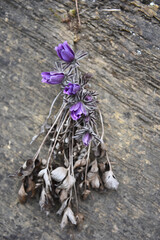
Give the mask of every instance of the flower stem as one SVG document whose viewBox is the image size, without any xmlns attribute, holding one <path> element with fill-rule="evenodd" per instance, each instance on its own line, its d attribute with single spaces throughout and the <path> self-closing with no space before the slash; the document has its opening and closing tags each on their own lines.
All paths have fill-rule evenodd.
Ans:
<svg viewBox="0 0 160 240">
<path fill-rule="evenodd" d="M 60 116 L 65 108 L 66 104 L 62 104 L 61 109 L 60 109 L 56 118 L 54 122 L 49 130 L 43 140 L 40 146 L 33 159 L 33 162 L 36 160 L 41 150 L 41 149 L 43 146 L 48 136 L 54 127 L 58 120 Z"/>
<path fill-rule="evenodd" d="M 86 162 L 85 175 L 85 191 L 86 189 L 87 177 L 87 173 L 89 162 L 90 153 L 91 147 L 91 141 L 89 144 L 87 156 Z"/>
<path fill-rule="evenodd" d="M 55 138 L 54 143 L 51 150 L 47 163 L 47 169 L 49 166 L 51 157 L 56 144 L 59 134 L 68 116 L 69 112 L 70 111 L 68 111 L 61 125 L 58 130 L 56 137 L 56 140 Z"/>
<path fill-rule="evenodd" d="M 104 125 L 102 115 L 100 109 L 98 109 L 101 123 L 102 129 L 101 140 L 103 143 L 104 133 Z"/>
</svg>

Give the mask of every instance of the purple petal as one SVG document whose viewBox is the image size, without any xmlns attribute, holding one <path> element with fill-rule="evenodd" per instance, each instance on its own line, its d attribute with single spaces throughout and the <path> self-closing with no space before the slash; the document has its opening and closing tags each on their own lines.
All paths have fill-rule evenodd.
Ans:
<svg viewBox="0 0 160 240">
<path fill-rule="evenodd" d="M 86 147 L 89 143 L 91 139 L 91 134 L 88 132 L 84 134 L 82 140 L 85 146 L 86 144 Z"/>
<path fill-rule="evenodd" d="M 82 113 L 86 116 L 87 115 L 87 111 L 86 108 L 85 108 L 83 103 L 81 103 L 81 109 Z"/>
<path fill-rule="evenodd" d="M 55 48 L 55 49 L 57 53 L 58 56 L 63 60 L 62 56 L 61 55 L 61 51 L 64 49 L 62 44 L 60 44 L 56 47 Z"/>
<path fill-rule="evenodd" d="M 69 83 L 65 88 L 63 92 L 66 94 L 71 95 L 75 94 L 80 90 L 80 86 L 77 84 L 75 84 Z"/>
<path fill-rule="evenodd" d="M 44 72 L 43 74 L 42 72 L 42 77 L 43 77 L 42 81 L 43 83 L 54 84 L 60 84 L 63 80 L 65 75 L 62 73 L 57 73 L 53 72 L 47 73 L 49 72 Z"/>
<path fill-rule="evenodd" d="M 81 104 L 81 102 L 79 102 L 70 107 L 70 111 L 72 112 L 73 111 L 77 111 Z"/>
<path fill-rule="evenodd" d="M 71 114 L 72 119 L 76 121 L 82 116 L 76 115 L 74 111 L 72 111 Z"/>
<path fill-rule="evenodd" d="M 76 84 L 73 84 L 73 88 L 72 93 L 75 94 L 80 90 L 80 85 Z"/>
<path fill-rule="evenodd" d="M 70 52 L 66 50 L 67 51 L 63 50 L 61 52 L 62 59 L 67 62 L 70 62 L 74 60 L 74 55 Z"/>
<path fill-rule="evenodd" d="M 63 44 L 64 49 L 70 51 L 74 57 L 74 55 L 75 55 L 73 51 L 68 44 L 66 40 Z"/>
<path fill-rule="evenodd" d="M 47 83 L 47 81 L 44 77 L 41 81 L 43 83 Z"/>
<path fill-rule="evenodd" d="M 46 79 L 50 78 L 50 73 L 48 72 L 42 72 L 41 74 L 42 78 L 48 78 Z"/>
<path fill-rule="evenodd" d="M 58 84 L 62 83 L 62 82 L 64 78 L 64 74 L 62 75 L 54 75 L 50 77 L 49 83 L 52 84 Z"/>
<path fill-rule="evenodd" d="M 63 92 L 65 94 L 72 95 L 72 90 L 68 87 L 66 86 Z"/>
</svg>

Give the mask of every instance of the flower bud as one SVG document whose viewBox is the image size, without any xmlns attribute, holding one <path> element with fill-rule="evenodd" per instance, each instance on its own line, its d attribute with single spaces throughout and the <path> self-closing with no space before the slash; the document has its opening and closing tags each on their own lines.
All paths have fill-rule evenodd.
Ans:
<svg viewBox="0 0 160 240">
<path fill-rule="evenodd" d="M 66 40 L 63 44 L 60 44 L 56 47 L 55 48 L 56 51 L 58 56 L 64 61 L 67 62 L 72 62 L 74 60 L 75 56 L 74 52 L 73 51 L 68 44 Z"/>
<path fill-rule="evenodd" d="M 80 85 L 79 84 L 75 84 L 69 83 L 65 88 L 63 92 L 65 94 L 69 95 L 73 95 L 77 93 L 80 89 Z"/>
<path fill-rule="evenodd" d="M 63 73 L 49 72 L 42 72 L 41 74 L 42 78 L 42 82 L 44 83 L 53 84 L 61 84 L 64 79 L 65 75 Z"/>
</svg>

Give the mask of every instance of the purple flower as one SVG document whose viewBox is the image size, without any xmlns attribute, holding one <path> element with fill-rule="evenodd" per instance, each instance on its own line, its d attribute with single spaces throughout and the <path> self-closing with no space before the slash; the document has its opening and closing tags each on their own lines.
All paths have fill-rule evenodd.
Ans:
<svg viewBox="0 0 160 240">
<path fill-rule="evenodd" d="M 82 140 L 85 146 L 86 145 L 87 146 L 90 142 L 92 137 L 90 133 L 88 132 L 87 132 L 83 135 Z"/>
<path fill-rule="evenodd" d="M 66 40 L 63 44 L 60 44 L 56 47 L 55 48 L 56 51 L 58 56 L 63 60 L 66 62 L 72 62 L 74 60 L 75 56 L 74 52 L 73 51 L 69 46 Z"/>
<path fill-rule="evenodd" d="M 64 93 L 69 95 L 73 95 L 77 93 L 80 89 L 80 85 L 79 84 L 75 84 L 69 83 L 65 88 L 63 92 Z"/>
<path fill-rule="evenodd" d="M 86 117 L 87 114 L 87 111 L 84 106 L 82 102 L 79 102 L 74 105 L 70 107 L 71 115 L 72 119 L 74 120 L 78 120 L 81 116 L 83 113 Z"/>
<path fill-rule="evenodd" d="M 50 84 L 58 84 L 62 83 L 63 80 L 65 76 L 63 73 L 49 72 L 42 72 L 41 74 L 42 78 L 42 82 Z"/>
</svg>

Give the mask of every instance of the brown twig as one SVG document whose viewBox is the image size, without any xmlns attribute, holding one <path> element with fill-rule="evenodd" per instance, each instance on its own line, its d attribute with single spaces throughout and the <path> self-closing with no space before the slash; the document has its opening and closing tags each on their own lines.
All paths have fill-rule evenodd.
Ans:
<svg viewBox="0 0 160 240">
<path fill-rule="evenodd" d="M 79 14 L 78 1 L 79 0 L 75 0 L 76 6 L 76 8 L 78 20 L 79 29 L 81 27 L 81 23 Z"/>
</svg>

